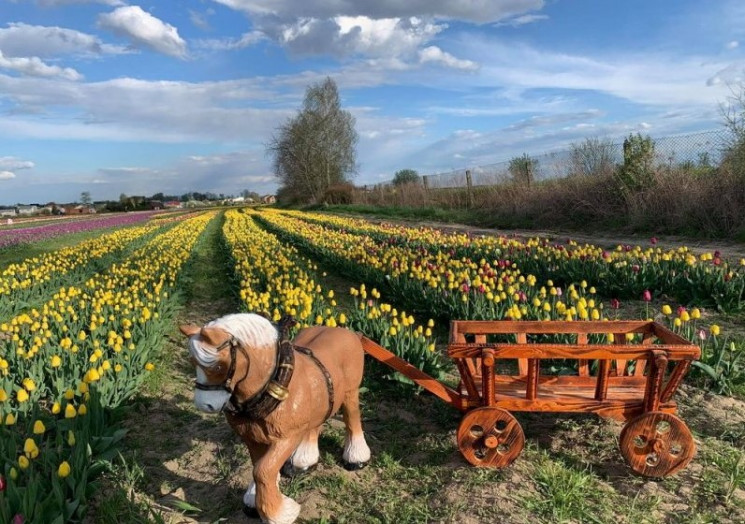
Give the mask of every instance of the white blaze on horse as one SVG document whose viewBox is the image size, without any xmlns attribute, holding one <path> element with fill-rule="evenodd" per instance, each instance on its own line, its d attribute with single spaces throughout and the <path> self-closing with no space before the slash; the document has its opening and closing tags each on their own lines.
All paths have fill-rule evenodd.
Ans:
<svg viewBox="0 0 745 524">
<path fill-rule="evenodd" d="M 189 350 L 196 366 L 195 403 L 200 410 L 212 413 L 225 411 L 228 422 L 248 447 L 253 465 L 253 480 L 243 498 L 247 510 L 255 508 L 262 519 L 270 524 L 288 524 L 294 522 L 300 511 L 300 505 L 280 492 L 278 482 L 280 472 L 305 471 L 319 462 L 318 439 L 323 423 L 341 408 L 346 428 L 343 459 L 346 469 L 360 469 L 370 460 L 370 450 L 363 435 L 359 405 L 359 388 L 363 374 L 364 354 L 359 336 L 347 329 L 316 326 L 302 329 L 292 343 L 286 340 L 287 321 L 283 318 L 277 327 L 260 315 L 245 313 L 227 315 L 204 326 L 184 325 L 179 328 L 189 338 Z"/>
</svg>

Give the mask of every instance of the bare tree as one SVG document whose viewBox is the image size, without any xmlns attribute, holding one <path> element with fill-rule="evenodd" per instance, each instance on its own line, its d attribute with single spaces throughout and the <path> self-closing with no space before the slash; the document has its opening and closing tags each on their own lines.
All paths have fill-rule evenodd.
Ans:
<svg viewBox="0 0 745 524">
<path fill-rule="evenodd" d="M 589 138 L 578 144 L 571 144 L 570 161 L 570 175 L 580 175 L 587 176 L 612 174 L 615 167 L 616 147 L 609 139 Z"/>
<path fill-rule="evenodd" d="M 303 107 L 295 117 L 289 119 L 278 128 L 266 150 L 274 157 L 274 170 L 281 183 L 280 195 L 295 201 L 320 202 L 329 186 L 345 182 L 356 172 L 356 148 L 358 137 L 355 128 L 355 119 L 350 112 L 342 109 L 336 83 L 329 77 L 323 82 L 309 86 L 306 91 Z"/>
<path fill-rule="evenodd" d="M 726 166 L 732 171 L 745 177 L 745 84 L 741 83 L 736 87 L 729 85 L 731 94 L 727 99 L 727 103 L 719 105 L 725 127 L 730 133 L 725 146 L 722 164 Z"/>
</svg>

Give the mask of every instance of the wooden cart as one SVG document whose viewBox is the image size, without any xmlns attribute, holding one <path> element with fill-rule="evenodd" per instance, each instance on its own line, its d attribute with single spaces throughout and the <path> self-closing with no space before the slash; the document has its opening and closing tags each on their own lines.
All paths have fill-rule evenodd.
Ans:
<svg viewBox="0 0 745 524">
<path fill-rule="evenodd" d="M 699 347 L 657 323 L 644 321 L 452 321 L 447 354 L 454 360 L 460 375 L 460 385 L 454 389 L 436 380 L 366 337 L 362 337 L 363 347 L 370 356 L 400 372 L 425 389 L 465 413 L 456 434 L 459 449 L 468 462 L 477 466 L 502 468 L 513 462 L 524 448 L 524 432 L 511 411 L 563 412 L 593 413 L 625 422 L 620 438 L 621 453 L 635 472 L 650 477 L 665 477 L 683 469 L 696 453 L 691 431 L 675 414 L 677 410 L 672 398 L 692 362 L 700 357 Z M 541 367 L 562 362 L 564 371 L 572 369 L 571 374 L 547 374 Z"/>
</svg>

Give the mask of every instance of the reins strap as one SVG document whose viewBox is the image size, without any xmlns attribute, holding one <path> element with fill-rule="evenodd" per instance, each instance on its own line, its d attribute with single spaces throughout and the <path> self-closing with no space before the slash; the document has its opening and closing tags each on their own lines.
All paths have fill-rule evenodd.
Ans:
<svg viewBox="0 0 745 524">
<path fill-rule="evenodd" d="M 314 354 L 311 349 L 299 346 L 294 346 L 295 350 L 311 358 L 321 371 L 326 381 L 328 396 L 328 408 L 325 419 L 328 419 L 332 414 L 334 406 L 334 388 L 332 379 L 328 370 L 325 366 Z"/>
</svg>

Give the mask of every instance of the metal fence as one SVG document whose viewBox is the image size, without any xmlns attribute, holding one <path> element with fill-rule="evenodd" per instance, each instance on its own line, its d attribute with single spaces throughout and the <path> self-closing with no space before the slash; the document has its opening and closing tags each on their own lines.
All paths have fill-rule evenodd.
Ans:
<svg viewBox="0 0 745 524">
<path fill-rule="evenodd" d="M 532 179 L 539 180 L 563 177 L 590 169 L 606 167 L 611 168 L 623 162 L 623 141 L 596 140 L 592 139 L 571 148 L 535 155 L 529 155 L 525 157 L 530 163 Z M 658 166 L 704 166 L 718 165 L 730 137 L 725 129 L 690 134 L 662 137 L 653 140 L 654 144 L 655 160 Z M 423 183 L 430 188 L 453 188 L 457 187 L 493 185 L 512 179 L 514 174 L 510 171 L 511 160 L 491 164 L 469 167 L 443 173 L 423 175 Z M 383 186 L 392 185 L 393 179 L 378 184 Z M 583 145 L 588 149 L 584 151 L 588 156 L 583 155 Z"/>
</svg>

